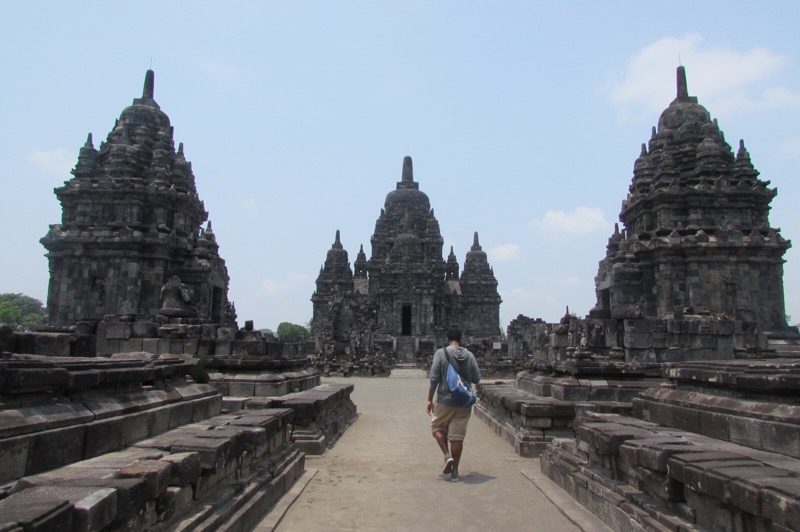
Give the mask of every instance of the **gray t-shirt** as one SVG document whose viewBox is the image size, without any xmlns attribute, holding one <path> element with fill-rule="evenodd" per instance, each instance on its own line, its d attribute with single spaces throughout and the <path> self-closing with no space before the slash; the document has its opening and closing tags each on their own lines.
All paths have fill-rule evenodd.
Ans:
<svg viewBox="0 0 800 532">
<path fill-rule="evenodd" d="M 453 401 L 450 391 L 447 386 L 445 378 L 448 362 L 444 349 L 440 349 L 435 352 L 430 373 L 430 388 L 436 388 L 436 403 L 444 405 L 458 407 L 460 405 Z M 448 346 L 447 348 L 456 364 L 457 369 L 462 378 L 467 380 L 475 385 L 480 381 L 481 377 L 477 362 L 473 354 L 465 348 L 460 346 L 456 348 Z"/>
</svg>

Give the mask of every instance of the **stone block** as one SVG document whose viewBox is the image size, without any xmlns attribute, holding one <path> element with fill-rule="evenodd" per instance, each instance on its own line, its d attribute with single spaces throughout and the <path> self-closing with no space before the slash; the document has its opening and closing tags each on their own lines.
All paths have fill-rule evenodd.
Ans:
<svg viewBox="0 0 800 532">
<path fill-rule="evenodd" d="M 129 445 L 135 442 L 149 437 L 150 423 L 150 412 L 139 412 L 137 413 L 126 414 L 123 418 L 122 431 L 122 445 Z"/>
<path fill-rule="evenodd" d="M 95 370 L 87 370 L 83 371 L 70 371 L 67 386 L 71 390 L 81 390 L 95 387 L 99 385 L 102 380 L 102 372 Z"/>
<path fill-rule="evenodd" d="M 104 339 L 111 340 L 127 339 L 131 337 L 132 327 L 130 323 L 110 323 L 106 325 Z"/>
<path fill-rule="evenodd" d="M 18 393 L 43 391 L 48 392 L 65 388 L 68 382 L 69 372 L 63 368 L 26 368 L 12 369 L 10 368 L 4 371 L 4 382 L 0 382 L 0 392 L 11 392 Z"/>
<path fill-rule="evenodd" d="M 158 349 L 159 345 L 159 339 L 155 338 L 142 338 L 142 351 L 149 353 L 156 354 L 160 354 Z"/>
<path fill-rule="evenodd" d="M 159 338 L 157 346 L 157 354 L 169 354 L 170 350 L 171 344 L 169 339 Z"/>
<path fill-rule="evenodd" d="M 231 353 L 233 356 L 250 357 L 262 357 L 266 356 L 266 346 L 264 342 L 258 341 L 251 341 L 235 340 L 231 342 Z"/>
<path fill-rule="evenodd" d="M 40 432 L 31 436 L 26 469 L 26 476 L 82 460 L 83 456 L 85 439 L 85 427 L 79 426 L 77 427 L 68 427 Z"/>
<path fill-rule="evenodd" d="M 196 338 L 185 339 L 183 345 L 183 354 L 195 356 L 198 352 L 199 340 L 200 339 Z"/>
<path fill-rule="evenodd" d="M 156 323 L 148 321 L 137 321 L 132 324 L 132 329 L 131 333 L 133 337 L 147 339 L 157 338 L 157 336 L 159 325 Z"/>
<path fill-rule="evenodd" d="M 66 499 L 48 494 L 44 495 L 35 493 L 30 490 L 25 490 L 14 494 L 0 501 L 0 520 L 4 522 L 15 523 L 24 531 L 49 532 L 71 532 L 73 523 L 73 509 Z"/>
<path fill-rule="evenodd" d="M 207 419 L 220 413 L 222 401 L 222 396 L 216 394 L 215 396 L 205 397 L 193 401 L 192 421 L 195 422 Z"/>
<path fill-rule="evenodd" d="M 34 409 L 37 414 L 46 420 L 47 424 L 47 429 L 52 429 L 61 427 L 86 423 L 94 419 L 94 414 L 87 408 L 83 405 L 78 403 L 69 403 L 65 404 L 57 404 L 37 406 Z"/>
<path fill-rule="evenodd" d="M 69 357 L 72 353 L 72 336 L 64 334 L 38 333 L 34 336 L 35 352 L 38 355 L 50 356 Z"/>
<path fill-rule="evenodd" d="M 755 419 L 737 416 L 729 416 L 729 426 L 730 442 L 756 449 L 763 449 L 761 438 L 762 434 L 761 421 Z"/>
<path fill-rule="evenodd" d="M 201 465 L 203 469 L 213 471 L 223 468 L 230 455 L 231 443 L 227 439 L 211 438 L 200 438 L 187 436 L 177 440 L 171 447 L 172 452 L 178 453 L 183 452 L 197 452 Z"/>
<path fill-rule="evenodd" d="M 800 479 L 795 477 L 791 478 L 776 479 L 774 488 L 762 490 L 762 510 L 764 517 L 778 524 L 794 530 L 800 522 Z"/>
<path fill-rule="evenodd" d="M 158 407 L 148 411 L 150 417 L 149 424 L 149 429 L 148 431 L 149 435 L 157 435 L 165 432 L 170 429 L 171 404 L 166 406 Z"/>
<path fill-rule="evenodd" d="M 192 422 L 194 405 L 189 401 L 178 403 L 170 405 L 169 427 L 172 429 L 185 425 Z"/>
<path fill-rule="evenodd" d="M 143 351 L 143 338 L 129 338 L 131 339 L 121 340 L 120 345 L 118 352 L 139 352 Z"/>
<path fill-rule="evenodd" d="M 47 486 L 45 487 L 36 487 L 23 491 L 27 497 L 45 499 L 50 498 L 54 500 L 65 499 L 72 505 L 73 519 L 72 531 L 79 532 L 100 531 L 116 518 L 117 504 L 117 497 L 116 490 L 110 488 L 76 487 L 59 486 L 57 487 Z"/>
<path fill-rule="evenodd" d="M 229 392 L 232 396 L 241 397 L 251 397 L 255 395 L 255 381 L 252 379 L 238 379 L 228 383 Z"/>
<path fill-rule="evenodd" d="M 169 486 L 159 499 L 157 506 L 157 511 L 164 521 L 168 522 L 176 517 L 184 515 L 188 512 L 192 505 L 193 499 L 193 488 L 189 486 L 180 487 L 176 486 Z"/>
<path fill-rule="evenodd" d="M 184 354 L 185 340 L 183 339 L 177 339 L 173 338 L 169 340 L 168 354 L 180 355 Z"/>
<path fill-rule="evenodd" d="M 20 436 L 0 440 L 0 483 L 2 483 L 20 478 L 26 474 L 28 458 L 28 452 L 30 440 L 28 436 Z M 3 517 L 0 517 L 1 522 Z"/>
<path fill-rule="evenodd" d="M 117 399 L 100 393 L 91 393 L 73 397 L 74 400 L 79 402 L 91 410 L 95 420 L 100 420 L 121 415 L 125 411 L 123 407 Z"/>
<path fill-rule="evenodd" d="M 96 531 L 101 530 L 115 519 L 117 512 L 117 490 L 112 488 L 100 488 L 83 498 L 73 503 L 74 515 L 74 530 L 82 532 Z"/>
<path fill-rule="evenodd" d="M 730 441 L 729 426 L 729 416 L 705 411 L 698 411 L 698 418 L 700 430 L 700 434 L 716 439 L 724 441 Z"/>
<path fill-rule="evenodd" d="M 800 458 L 800 426 L 795 424 L 772 422 L 764 422 L 760 424 L 760 430 L 761 448 L 768 451 L 798 458 Z"/>
<path fill-rule="evenodd" d="M 124 419 L 120 417 L 116 417 L 93 422 L 86 425 L 86 430 L 84 452 L 84 458 L 92 458 L 119 449 L 123 446 L 122 435 Z"/>
<path fill-rule="evenodd" d="M 39 414 L 34 408 L 20 408 L 18 409 L 8 409 L 0 411 L 0 438 L 5 438 L 28 433 L 44 430 L 47 425 L 46 419 Z"/>
<path fill-rule="evenodd" d="M 168 461 L 156 460 L 141 460 L 129 466 L 121 468 L 118 472 L 118 478 L 142 478 L 145 482 L 147 490 L 148 498 L 154 499 L 160 496 L 167 488 L 171 475 L 172 464 Z"/>
<path fill-rule="evenodd" d="M 197 482 L 201 473 L 201 464 L 199 455 L 195 452 L 185 452 L 181 453 L 175 452 L 160 459 L 171 464 L 170 478 L 168 482 L 170 486 L 189 486 Z"/>
</svg>

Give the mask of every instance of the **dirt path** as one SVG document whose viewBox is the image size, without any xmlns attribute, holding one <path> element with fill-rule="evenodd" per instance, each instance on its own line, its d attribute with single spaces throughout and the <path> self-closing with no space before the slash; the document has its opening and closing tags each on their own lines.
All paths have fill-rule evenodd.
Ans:
<svg viewBox="0 0 800 532">
<path fill-rule="evenodd" d="M 556 506 L 521 471 L 539 471 L 538 459 L 523 459 L 475 417 L 471 418 L 461 465 L 461 481 L 454 484 L 441 475 L 442 458 L 429 429 L 429 418 L 424 411 L 428 382 L 421 370 L 395 370 L 390 378 L 328 379 L 337 382 L 354 382 L 353 399 L 360 413 L 359 418 L 324 457 L 306 459 L 307 474 L 297 484 L 308 484 L 284 515 L 277 528 L 279 532 L 326 530 L 507 530 L 576 531 L 581 530 L 562 514 L 561 508 L 570 516 L 570 499 Z M 584 529 L 590 529 L 578 519 Z M 264 526 L 255 530 L 269 530 Z"/>
</svg>

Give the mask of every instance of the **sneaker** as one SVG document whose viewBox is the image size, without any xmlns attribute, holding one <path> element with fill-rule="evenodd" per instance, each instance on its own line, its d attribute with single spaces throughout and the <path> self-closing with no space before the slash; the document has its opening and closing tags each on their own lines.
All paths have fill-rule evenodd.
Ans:
<svg viewBox="0 0 800 532">
<path fill-rule="evenodd" d="M 453 458 L 448 456 L 445 460 L 445 465 L 443 470 L 443 474 L 450 474 L 453 469 L 455 462 Z"/>
<path fill-rule="evenodd" d="M 450 481 L 453 482 L 458 482 L 460 479 L 457 473 L 451 473 L 450 476 Z"/>
</svg>

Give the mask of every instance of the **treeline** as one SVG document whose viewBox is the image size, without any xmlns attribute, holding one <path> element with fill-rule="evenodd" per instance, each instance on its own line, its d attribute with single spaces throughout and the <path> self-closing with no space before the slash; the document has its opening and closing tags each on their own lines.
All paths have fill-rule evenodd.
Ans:
<svg viewBox="0 0 800 532">
<path fill-rule="evenodd" d="M 21 293 L 4 293 L 0 295 L 0 324 L 7 325 L 15 329 L 28 330 L 41 325 L 45 323 L 45 310 L 41 301 Z"/>
</svg>

